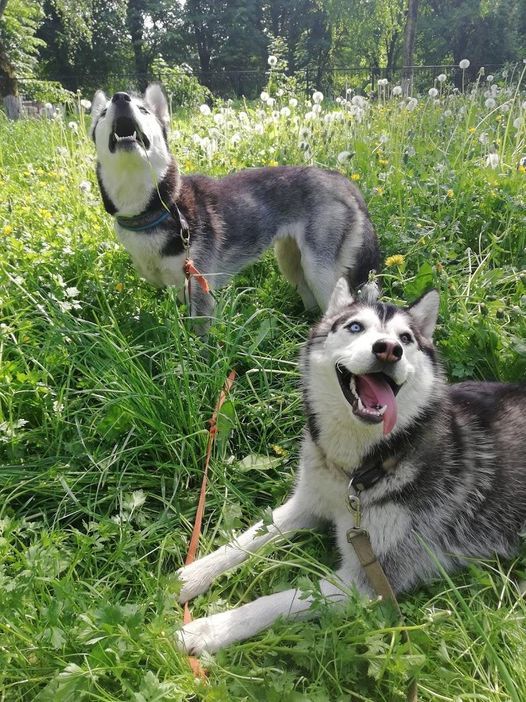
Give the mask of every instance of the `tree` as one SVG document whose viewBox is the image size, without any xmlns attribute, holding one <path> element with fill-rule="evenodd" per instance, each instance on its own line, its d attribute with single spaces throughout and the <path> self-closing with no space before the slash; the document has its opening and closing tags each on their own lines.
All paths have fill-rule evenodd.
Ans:
<svg viewBox="0 0 526 702">
<path fill-rule="evenodd" d="M 413 73 L 412 64 L 413 66 L 413 54 L 416 35 L 418 8 L 418 0 L 408 0 L 407 14 L 404 37 L 403 67 L 402 85 L 403 91 L 405 95 L 409 94 Z"/>
<path fill-rule="evenodd" d="M 38 2 L 30 0 L 1 0 L 0 5 L 0 92 L 9 118 L 18 119 L 20 112 L 19 85 L 19 79 L 31 77 L 36 64 L 38 50 L 41 45 L 41 41 L 37 39 L 35 35 L 42 16 L 41 8 Z"/>
</svg>

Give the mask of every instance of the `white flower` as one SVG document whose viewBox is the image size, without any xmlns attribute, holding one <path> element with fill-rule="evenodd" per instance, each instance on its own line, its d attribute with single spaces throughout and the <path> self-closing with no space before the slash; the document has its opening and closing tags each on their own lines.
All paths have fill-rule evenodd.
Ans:
<svg viewBox="0 0 526 702">
<path fill-rule="evenodd" d="M 526 110 L 526 101 L 524 101 L 523 103 L 522 101 L 521 108 L 524 110 Z"/>
<path fill-rule="evenodd" d="M 398 85 L 396 86 L 394 86 L 392 90 L 392 95 L 395 96 L 400 96 L 402 93 L 402 87 Z"/>
<path fill-rule="evenodd" d="M 81 292 L 75 287 L 67 287 L 65 291 L 66 296 L 70 298 L 74 298 L 78 296 Z"/>
<path fill-rule="evenodd" d="M 442 73 L 437 76 L 437 80 L 441 83 L 445 82 L 447 79 L 447 75 Z"/>
<path fill-rule="evenodd" d="M 379 142 L 382 144 L 386 144 L 388 142 L 389 138 L 387 134 L 381 134 L 379 138 Z"/>
<path fill-rule="evenodd" d="M 72 132 L 77 133 L 78 131 L 78 123 L 74 121 L 70 121 L 68 124 L 68 127 Z"/>
<path fill-rule="evenodd" d="M 55 400 L 52 405 L 54 413 L 60 414 L 63 410 L 65 405 L 57 400 Z"/>
<path fill-rule="evenodd" d="M 405 153 L 406 153 L 408 157 L 414 157 L 416 153 L 414 146 L 410 145 L 406 148 Z"/>
<path fill-rule="evenodd" d="M 264 91 L 260 93 L 260 98 L 262 102 L 266 102 L 269 98 L 270 97 L 268 92 Z"/>
<path fill-rule="evenodd" d="M 378 80 L 378 86 L 383 87 L 387 86 L 388 84 L 388 79 L 386 78 L 382 78 Z"/>
<path fill-rule="evenodd" d="M 284 93 L 283 89 L 279 88 L 276 92 L 277 97 L 282 97 Z"/>
<path fill-rule="evenodd" d="M 290 108 L 285 106 L 280 110 L 280 114 L 284 117 L 289 117 L 291 113 Z"/>
<path fill-rule="evenodd" d="M 61 146 L 57 146 L 56 148 L 56 152 L 61 156 L 67 156 L 68 154 L 68 149 L 65 147 Z"/>
<path fill-rule="evenodd" d="M 289 99 L 289 105 L 292 109 L 293 108 L 297 107 L 298 103 L 298 100 L 295 98 L 293 97 Z"/>
<path fill-rule="evenodd" d="M 306 127 L 302 127 L 299 131 L 299 138 L 302 140 L 307 140 L 311 137 L 311 133 L 310 129 Z"/>
<path fill-rule="evenodd" d="M 277 57 L 272 55 L 268 57 L 268 64 L 270 67 L 274 67 L 277 65 L 278 61 Z"/>
<path fill-rule="evenodd" d="M 213 118 L 215 123 L 218 125 L 223 125 L 225 122 L 225 117 L 220 113 L 216 113 Z"/>
<path fill-rule="evenodd" d="M 315 114 L 320 114 L 322 109 L 322 108 L 320 104 L 316 103 L 317 104 L 314 104 L 312 108 L 312 112 Z"/>
<path fill-rule="evenodd" d="M 315 91 L 313 94 L 312 99 L 315 104 L 317 104 L 321 103 L 324 97 L 322 92 L 318 91 Z"/>
<path fill-rule="evenodd" d="M 513 124 L 514 128 L 518 130 L 521 126 L 522 122 L 522 118 L 521 117 L 517 117 L 514 121 Z"/>
<path fill-rule="evenodd" d="M 437 97 L 438 93 L 438 90 L 434 87 L 433 87 L 429 89 L 428 93 L 431 98 L 433 98 Z"/>
<path fill-rule="evenodd" d="M 494 79 L 494 75 L 490 74 L 486 77 L 487 82 L 492 83 Z"/>
<path fill-rule="evenodd" d="M 490 97 L 486 99 L 484 104 L 486 108 L 491 109 L 495 108 L 496 104 L 496 102 L 494 98 Z"/>
<path fill-rule="evenodd" d="M 414 111 L 418 104 L 418 100 L 413 97 L 409 99 L 407 103 L 406 108 L 408 111 Z"/>
<path fill-rule="evenodd" d="M 452 116 L 453 113 L 452 112 L 450 109 L 448 109 L 444 111 L 444 117 L 448 118 Z"/>
<path fill-rule="evenodd" d="M 459 67 L 463 70 L 467 69 L 470 65 L 470 61 L 467 59 L 462 59 L 459 63 Z"/>
<path fill-rule="evenodd" d="M 363 109 L 366 105 L 367 101 L 364 97 L 359 95 L 354 95 L 351 100 L 351 104 L 355 106 Z"/>
<path fill-rule="evenodd" d="M 499 163 L 499 155 L 496 153 L 489 153 L 486 159 L 486 167 L 492 167 L 490 168 L 495 169 L 498 167 Z"/>
<path fill-rule="evenodd" d="M 482 132 L 479 137 L 479 139 L 478 139 L 481 144 L 485 145 L 489 143 L 489 138 L 487 132 Z"/>
<path fill-rule="evenodd" d="M 268 97 L 266 101 L 267 106 L 272 107 L 275 103 L 275 99 L 271 97 Z"/>
<path fill-rule="evenodd" d="M 254 132 L 259 135 L 262 135 L 264 132 L 264 125 L 260 123 L 257 123 L 254 128 Z"/>
<path fill-rule="evenodd" d="M 337 157 L 337 161 L 342 164 L 348 162 L 351 158 L 353 154 L 351 152 L 347 151 L 343 151 L 339 153 Z"/>
<path fill-rule="evenodd" d="M 91 186 L 92 187 L 90 182 L 86 180 L 82 180 L 79 184 L 79 186 L 80 190 L 88 194 L 91 190 Z"/>
<path fill-rule="evenodd" d="M 237 132 L 233 134 L 230 139 L 231 144 L 234 145 L 238 144 L 241 140 L 241 135 Z"/>
<path fill-rule="evenodd" d="M 211 114 L 211 110 L 209 106 L 207 104 L 203 104 L 199 106 L 200 113 L 204 116 L 208 116 Z"/>
<path fill-rule="evenodd" d="M 315 119 L 316 115 L 313 111 L 310 111 L 305 114 L 305 120 L 308 121 Z"/>
<path fill-rule="evenodd" d="M 499 110 L 504 113 L 505 113 L 509 112 L 510 108 L 510 106 L 509 102 L 506 102 L 501 105 L 500 106 Z"/>
<path fill-rule="evenodd" d="M 81 102 L 80 103 L 81 107 L 85 109 L 86 110 L 90 110 L 91 108 L 91 103 L 89 100 L 83 99 L 79 101 Z"/>
</svg>

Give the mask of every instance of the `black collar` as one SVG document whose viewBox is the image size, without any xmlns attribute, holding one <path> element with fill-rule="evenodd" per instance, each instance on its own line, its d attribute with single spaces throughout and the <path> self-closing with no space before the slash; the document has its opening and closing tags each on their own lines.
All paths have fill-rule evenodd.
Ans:
<svg viewBox="0 0 526 702">
<path fill-rule="evenodd" d="M 350 481 L 349 485 L 358 493 L 364 490 L 368 490 L 376 484 L 387 475 L 383 460 L 374 455 L 365 459 L 361 465 L 354 471 L 350 477 Z"/>
</svg>

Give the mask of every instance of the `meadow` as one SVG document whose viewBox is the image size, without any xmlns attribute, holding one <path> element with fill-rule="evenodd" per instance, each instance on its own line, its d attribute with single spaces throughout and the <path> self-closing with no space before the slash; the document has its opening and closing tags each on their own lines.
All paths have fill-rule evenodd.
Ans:
<svg viewBox="0 0 526 702">
<path fill-rule="evenodd" d="M 399 625 L 386 609 L 353 599 L 342 613 L 331 612 L 319 602 L 319 621 L 280 623 L 261 635 L 206 659 L 207 682 L 196 680 L 173 638 L 182 618 L 174 572 L 184 562 L 197 502 L 210 415 L 229 369 L 236 368 L 238 377 L 221 415 L 213 458 L 200 554 L 208 553 L 284 499 L 292 485 L 303 421 L 296 356 L 316 315 L 305 315 L 299 297 L 280 276 L 271 253 L 218 294 L 218 317 L 206 342 L 195 336 L 173 289 L 158 291 L 138 278 L 101 205 L 95 177 L 94 147 L 87 134 L 89 118 L 81 111 L 62 119 L 9 122 L 0 114 L 0 701 L 62 702 L 84 700 L 149 702 L 168 700 L 299 702 L 404 700 L 407 676 L 418 673 L 420 700 L 447 702 L 520 702 L 526 699 L 526 604 L 519 591 L 526 574 L 524 553 L 512 562 L 473 563 L 468 570 L 402 598 L 412 646 L 401 643 Z M 220 103 L 185 112 L 174 106 L 171 146 L 183 171 L 219 175 L 250 166 L 309 163 L 339 170 L 361 186 L 380 239 L 384 263 L 381 279 L 387 299 L 408 302 L 433 285 L 441 292 L 441 313 L 436 338 L 449 377 L 523 381 L 526 375 L 526 163 L 526 93 L 517 75 L 484 76 L 465 93 L 438 79 L 419 98 L 407 99 L 386 84 L 374 102 L 349 93 L 330 103 L 317 93 L 310 100 L 276 84 L 255 103 Z M 307 532 L 263 551 L 191 603 L 194 617 L 235 605 L 295 583 L 310 592 L 336 561 L 332 536 Z"/>
</svg>

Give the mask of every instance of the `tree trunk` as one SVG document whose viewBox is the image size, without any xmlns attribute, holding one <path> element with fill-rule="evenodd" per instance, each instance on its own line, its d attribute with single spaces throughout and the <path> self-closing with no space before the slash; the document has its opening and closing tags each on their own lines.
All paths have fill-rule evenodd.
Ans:
<svg viewBox="0 0 526 702">
<path fill-rule="evenodd" d="M 148 60 L 144 50 L 144 25 L 145 5 L 144 0 L 129 0 L 127 10 L 127 26 L 131 37 L 134 56 L 135 68 L 139 89 L 144 90 L 148 82 L 148 78 L 147 74 L 148 68 Z"/>
<path fill-rule="evenodd" d="M 0 46 L 0 94 L 2 95 L 5 108 L 9 119 L 15 120 L 20 117 L 20 99 L 18 95 L 18 85 L 16 77 L 15 69 L 8 57 L 2 46 Z"/>
<path fill-rule="evenodd" d="M 403 71 L 402 82 L 403 94 L 406 95 L 410 94 L 413 75 L 412 67 L 413 63 L 413 55 L 416 33 L 418 9 L 418 0 L 408 0 L 408 4 L 405 31 L 403 60 L 404 66 Z"/>
</svg>

